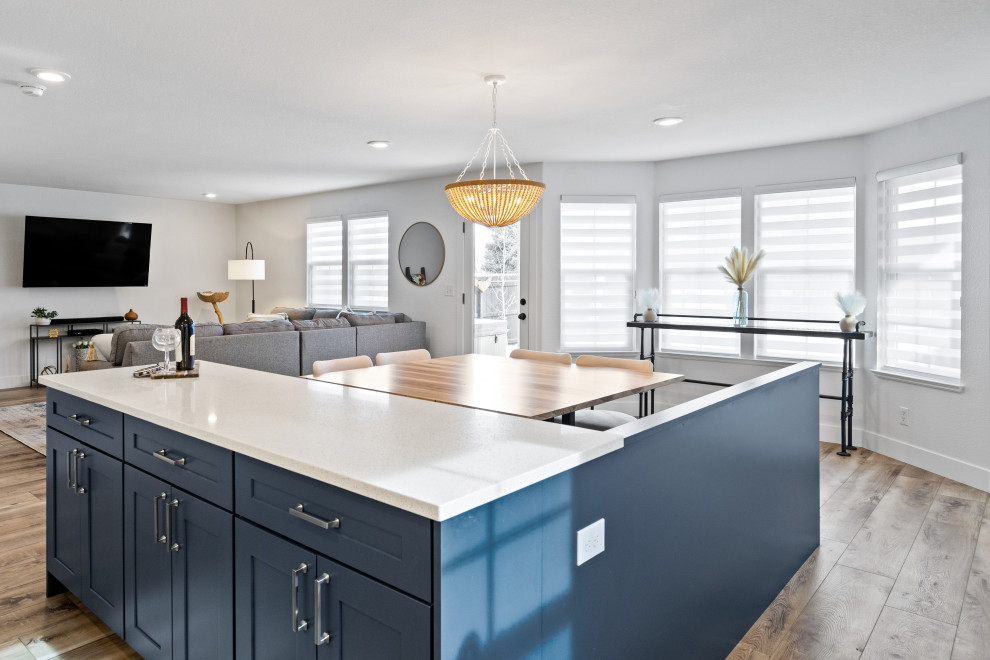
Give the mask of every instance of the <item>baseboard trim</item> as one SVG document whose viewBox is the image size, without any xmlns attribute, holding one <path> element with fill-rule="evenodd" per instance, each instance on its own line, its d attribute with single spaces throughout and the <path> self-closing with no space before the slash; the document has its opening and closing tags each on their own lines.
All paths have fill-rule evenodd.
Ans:
<svg viewBox="0 0 990 660">
<path fill-rule="evenodd" d="M 9 389 L 28 386 L 30 383 L 29 377 L 23 375 L 21 376 L 6 376 L 0 377 L 0 389 Z"/>
<path fill-rule="evenodd" d="M 858 428 L 853 428 L 853 444 L 937 474 L 986 492 L 990 492 L 990 470 L 946 455 L 886 436 Z M 840 443 L 840 431 L 837 425 L 820 424 L 820 439 L 824 442 Z"/>
</svg>

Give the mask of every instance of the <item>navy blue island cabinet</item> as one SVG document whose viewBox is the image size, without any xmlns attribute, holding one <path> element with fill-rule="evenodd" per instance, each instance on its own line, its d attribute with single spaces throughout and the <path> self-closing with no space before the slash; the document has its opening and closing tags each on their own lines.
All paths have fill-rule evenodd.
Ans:
<svg viewBox="0 0 990 660">
<path fill-rule="evenodd" d="M 520 488 L 490 487 L 470 505 L 405 509 L 394 492 L 367 497 L 171 429 L 167 411 L 143 411 L 160 426 L 60 391 L 55 377 L 48 391 L 48 594 L 69 589 L 144 658 L 158 660 L 566 660 L 681 658 L 722 660 L 819 544 L 818 364 L 800 363 L 623 426 L 624 447 L 583 463 L 552 471 Z M 578 564 L 577 532 L 596 524 L 603 551 Z M 272 439 L 272 457 L 292 437 Z M 455 455 L 443 467 L 457 470 Z"/>
</svg>

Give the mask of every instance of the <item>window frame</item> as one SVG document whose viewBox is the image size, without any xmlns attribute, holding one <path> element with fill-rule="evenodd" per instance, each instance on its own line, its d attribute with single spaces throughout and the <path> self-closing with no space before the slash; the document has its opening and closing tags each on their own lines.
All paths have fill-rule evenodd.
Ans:
<svg viewBox="0 0 990 660">
<path fill-rule="evenodd" d="M 920 384 L 927 384 L 944 389 L 962 391 L 964 362 L 962 352 L 964 324 L 962 299 L 964 286 L 963 273 L 963 233 L 966 222 L 965 214 L 965 170 L 962 152 L 943 157 L 877 172 L 877 234 L 878 238 L 877 261 L 877 342 L 874 373 L 882 377 Z M 952 270 L 946 269 L 927 270 L 957 277 L 959 282 L 958 324 L 959 344 L 957 351 L 958 373 L 957 377 L 906 368 L 887 363 L 887 343 L 890 334 L 887 330 L 887 313 L 889 238 L 889 197 L 888 188 L 893 181 L 926 173 L 933 173 L 957 166 L 959 173 L 959 232 L 958 267 Z"/>
<path fill-rule="evenodd" d="M 352 305 L 352 261 L 349 246 L 349 225 L 351 221 L 358 220 L 383 217 L 390 228 L 390 220 L 388 211 L 341 215 L 334 215 L 310 218 L 306 222 L 306 306 L 318 309 L 349 309 L 355 311 L 387 311 L 389 307 L 359 306 Z M 341 222 L 341 279 L 340 304 L 334 303 L 314 303 L 313 298 L 313 269 L 314 265 L 311 252 L 312 248 L 310 241 L 310 226 L 333 223 Z M 391 260 L 391 243 L 390 240 L 385 261 L 387 271 Z"/>
</svg>

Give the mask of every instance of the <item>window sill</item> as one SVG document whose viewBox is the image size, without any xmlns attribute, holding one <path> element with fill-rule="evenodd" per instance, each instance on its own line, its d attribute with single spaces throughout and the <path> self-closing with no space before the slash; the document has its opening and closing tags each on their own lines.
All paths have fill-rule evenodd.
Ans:
<svg viewBox="0 0 990 660">
<path fill-rule="evenodd" d="M 913 376 L 887 371 L 871 369 L 870 373 L 878 378 L 898 382 L 957 393 L 964 393 L 964 386 L 960 383 L 936 380 L 936 379 Z"/>
</svg>

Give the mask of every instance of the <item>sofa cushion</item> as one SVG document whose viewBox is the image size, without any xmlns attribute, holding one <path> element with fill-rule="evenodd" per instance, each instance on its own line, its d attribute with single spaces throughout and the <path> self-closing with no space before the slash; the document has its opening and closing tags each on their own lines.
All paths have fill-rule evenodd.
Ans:
<svg viewBox="0 0 990 660">
<path fill-rule="evenodd" d="M 293 331 L 295 329 L 290 321 L 280 320 L 273 321 L 251 322 L 223 324 L 223 335 L 233 335 L 275 332 Z"/>
<path fill-rule="evenodd" d="M 298 333 L 300 344 L 300 369 L 302 374 L 307 375 L 312 373 L 312 365 L 316 361 L 356 356 L 356 328 L 348 326 L 339 328 L 321 329 Z"/>
<path fill-rule="evenodd" d="M 313 319 L 316 312 L 317 311 L 313 308 L 274 307 L 271 313 L 275 314 L 284 313 L 289 321 L 296 320 L 309 320 Z"/>
<path fill-rule="evenodd" d="M 249 313 L 246 318 L 245 322 L 258 322 L 276 320 L 288 320 L 286 313 L 259 314 L 253 313 Z"/>
<path fill-rule="evenodd" d="M 336 328 L 347 327 L 351 327 L 348 321 L 344 318 L 337 319 L 333 318 L 315 318 L 312 320 L 296 320 L 290 321 L 296 330 L 301 331 Z"/>
<path fill-rule="evenodd" d="M 123 357 L 127 344 L 131 342 L 138 341 L 150 340 L 153 334 L 154 330 L 160 327 L 169 327 L 171 326 L 156 324 L 125 324 L 114 327 L 110 353 L 108 357 L 109 362 L 115 366 L 121 366 Z"/>
<path fill-rule="evenodd" d="M 390 315 L 379 315 L 361 314 L 345 313 L 341 316 L 346 319 L 351 326 L 366 326 L 371 325 L 394 324 L 396 321 L 395 317 Z"/>
<path fill-rule="evenodd" d="M 199 338 L 219 336 L 224 334 L 222 325 L 216 322 L 195 322 L 195 335 Z"/>
<path fill-rule="evenodd" d="M 340 317 L 342 310 L 338 309 L 320 309 L 315 311 L 313 319 L 329 318 L 334 319 Z"/>
<path fill-rule="evenodd" d="M 426 324 L 422 322 L 408 322 L 396 324 L 392 323 L 366 326 L 360 326 L 356 328 L 356 354 L 372 357 L 381 352 L 390 352 L 417 349 L 428 349 L 426 338 Z"/>
</svg>

